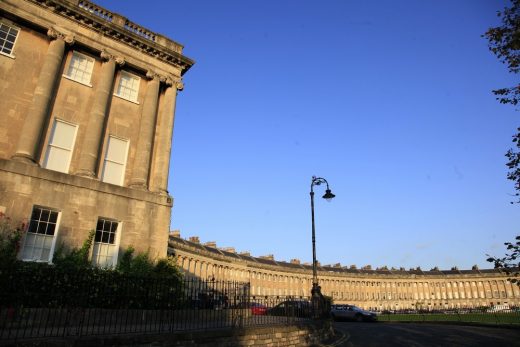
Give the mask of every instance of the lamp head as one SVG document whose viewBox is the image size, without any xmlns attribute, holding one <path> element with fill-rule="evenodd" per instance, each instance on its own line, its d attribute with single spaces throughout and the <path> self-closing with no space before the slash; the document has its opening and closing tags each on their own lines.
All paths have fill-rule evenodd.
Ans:
<svg viewBox="0 0 520 347">
<path fill-rule="evenodd" d="M 327 189 L 325 194 L 322 197 L 328 201 L 329 201 L 336 196 L 330 191 L 332 190 L 328 189 Z"/>
</svg>

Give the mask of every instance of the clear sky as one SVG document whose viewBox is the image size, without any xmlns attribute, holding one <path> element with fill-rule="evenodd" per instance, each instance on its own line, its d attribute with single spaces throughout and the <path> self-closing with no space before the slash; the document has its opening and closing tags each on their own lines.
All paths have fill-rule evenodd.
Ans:
<svg viewBox="0 0 520 347">
<path fill-rule="evenodd" d="M 99 4 L 151 30 L 163 34 L 186 46 L 183 53 L 197 62 L 184 77 L 185 89 L 178 96 L 169 185 L 174 200 L 171 229 L 180 229 L 182 237 L 199 236 L 202 241 L 216 241 L 218 246 L 231 246 L 256 256 L 272 254 L 279 260 L 298 259 L 312 261 L 311 240 L 310 185 L 313 174 L 327 179 L 336 198 L 329 203 L 320 198 L 316 202 L 317 259 L 323 264 L 411 267 L 470 268 L 473 264 L 489 268 L 485 254 L 502 255 L 505 251 L 503 244 L 519 234 L 520 205 L 511 205 L 514 184 L 506 179 L 505 152 L 512 146 L 511 137 L 520 123 L 518 112 L 511 106 L 500 105 L 490 90 L 515 84 L 515 79 L 488 49 L 486 40 L 481 37 L 488 27 L 500 24 L 495 12 L 509 4 L 505 1 L 475 0 L 375 1 L 245 0 L 135 1 L 99 0 Z M 324 193 L 324 186 L 318 186 L 317 197 Z"/>
</svg>

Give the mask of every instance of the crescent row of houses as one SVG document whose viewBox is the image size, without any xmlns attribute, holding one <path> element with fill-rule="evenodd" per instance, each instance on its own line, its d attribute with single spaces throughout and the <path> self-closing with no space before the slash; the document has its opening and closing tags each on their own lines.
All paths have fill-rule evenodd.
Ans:
<svg viewBox="0 0 520 347">
<path fill-rule="evenodd" d="M 505 273 L 495 269 L 479 269 L 475 266 L 470 270 L 443 270 L 433 269 L 429 271 L 416 270 L 360 269 L 338 265 L 318 265 L 318 278 L 323 294 L 332 297 L 335 303 L 349 303 L 368 309 L 382 310 L 468 308 L 505 304 L 517 307 L 520 303 L 520 287 L 509 282 Z M 237 253 L 233 248 L 218 248 L 215 242 L 201 243 L 198 237 L 182 238 L 177 230 L 170 234 L 168 253 L 177 257 L 178 263 L 186 276 L 208 279 L 249 282 L 252 297 L 286 296 L 305 297 L 309 296 L 312 285 L 312 264 L 302 264 L 296 258 L 288 262 L 275 260 L 272 255 L 256 257 L 246 252 Z"/>
</svg>

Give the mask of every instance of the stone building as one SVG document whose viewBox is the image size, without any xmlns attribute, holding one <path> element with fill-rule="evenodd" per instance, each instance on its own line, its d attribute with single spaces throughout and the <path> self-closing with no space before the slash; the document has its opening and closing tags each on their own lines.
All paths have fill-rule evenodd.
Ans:
<svg viewBox="0 0 520 347">
<path fill-rule="evenodd" d="M 84 0 L 1 0 L 0 5 L 0 89 L 2 97 L 0 119 L 0 211 L 17 221 L 26 221 L 28 226 L 20 254 L 23 260 L 52 261 L 54 251 L 61 243 L 67 247 L 80 246 L 92 229 L 96 231 L 92 257 L 93 264 L 107 267 L 116 263 L 119 250 L 131 245 L 139 251 L 149 251 L 152 257 L 166 256 L 172 199 L 167 190 L 168 171 L 177 91 L 183 89 L 182 76 L 194 63 L 182 54 L 182 45 L 138 25 L 124 17 Z"/>
<path fill-rule="evenodd" d="M 358 269 L 336 265 L 318 266 L 318 277 L 323 294 L 333 297 L 335 303 L 354 304 L 364 308 L 378 310 L 423 309 L 467 308 L 505 304 L 513 306 L 520 306 L 520 287 L 507 281 L 507 275 L 494 269 L 449 270 L 433 269 L 429 271 L 416 270 Z M 309 297 L 312 286 L 312 264 L 303 264 L 295 258 L 288 262 L 275 260 L 273 256 L 255 257 L 246 252 L 238 253 L 232 248 L 218 248 L 215 242 L 201 243 L 197 237 L 192 237 L 187 240 L 181 238 L 178 232 L 170 234 L 169 253 L 175 255 L 186 276 L 208 279 L 240 281 L 250 283 L 250 294 L 256 297 L 285 296 Z"/>
</svg>

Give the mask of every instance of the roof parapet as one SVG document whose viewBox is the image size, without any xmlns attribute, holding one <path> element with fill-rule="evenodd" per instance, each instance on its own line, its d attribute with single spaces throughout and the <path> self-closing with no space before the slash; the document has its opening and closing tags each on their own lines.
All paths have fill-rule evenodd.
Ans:
<svg viewBox="0 0 520 347">
<path fill-rule="evenodd" d="M 274 261 L 275 259 L 274 260 L 274 255 L 272 254 L 267 254 L 269 255 L 260 256 L 259 258 L 263 259 L 272 260 Z"/>
<path fill-rule="evenodd" d="M 189 237 L 188 241 L 195 243 L 200 244 L 200 241 L 198 236 L 192 236 L 190 237 Z"/>
</svg>

